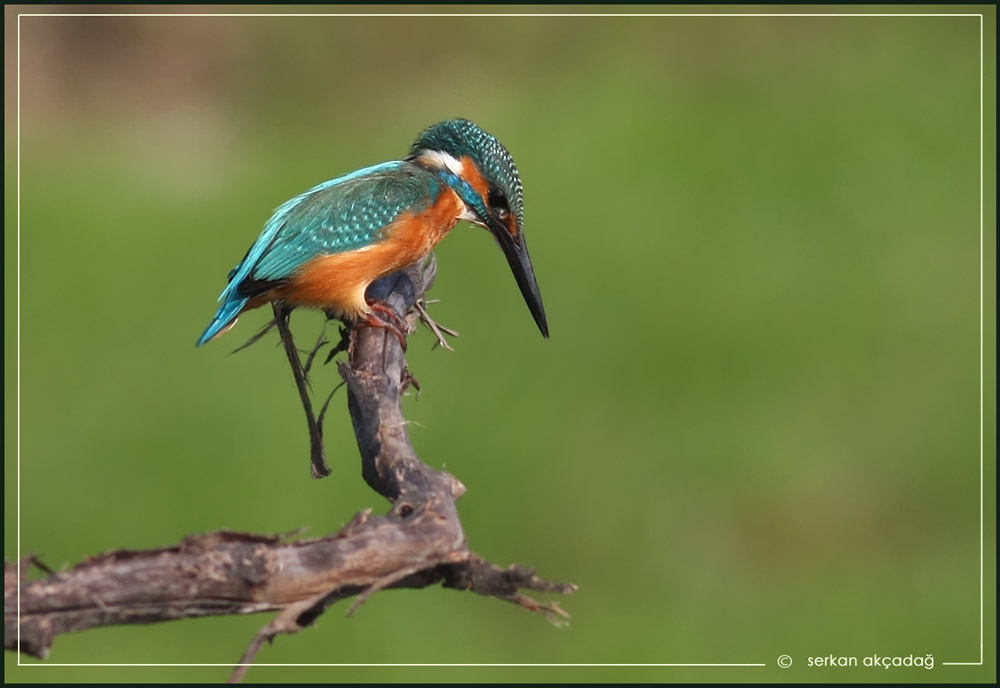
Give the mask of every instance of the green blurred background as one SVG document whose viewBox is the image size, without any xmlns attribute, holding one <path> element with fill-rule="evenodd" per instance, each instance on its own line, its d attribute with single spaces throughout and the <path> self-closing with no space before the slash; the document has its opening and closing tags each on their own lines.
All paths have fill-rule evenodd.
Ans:
<svg viewBox="0 0 1000 688">
<path fill-rule="evenodd" d="M 462 224 L 439 248 L 436 318 L 462 332 L 454 353 L 433 349 L 426 329 L 410 340 L 409 361 L 424 393 L 405 402 L 415 444 L 426 462 L 456 474 L 469 488 L 459 507 L 472 549 L 500 564 L 520 562 L 581 589 L 560 602 L 574 617 L 565 631 L 508 604 L 439 588 L 380 593 L 349 620 L 337 605 L 312 629 L 263 649 L 261 663 L 765 663 L 751 668 L 558 668 L 258 667 L 248 681 L 630 680 L 635 681 L 990 681 L 994 680 L 995 120 L 995 14 L 985 16 L 986 667 L 942 667 L 979 656 L 980 19 L 967 17 L 615 17 L 314 17 L 20 18 L 7 8 L 5 168 L 5 556 L 17 556 L 17 484 L 21 548 L 60 568 L 107 549 L 156 547 L 211 529 L 331 533 L 363 508 L 388 506 L 364 484 L 342 391 L 326 421 L 331 478 L 311 481 L 303 415 L 277 338 L 229 356 L 267 317 L 255 312 L 220 342 L 194 349 L 227 276 L 278 204 L 316 183 L 369 164 L 400 157 L 425 125 L 464 115 L 498 136 L 515 155 L 526 187 L 526 225 L 553 339 L 540 338 L 498 248 L 486 233 Z M 6 654 L 5 677 L 21 681 L 222 681 L 229 667 L 52 667 L 56 663 L 221 663 L 235 662 L 269 614 L 95 630 L 58 638 L 46 663 Z M 806 657 L 934 654 L 936 669 L 810 669 Z M 16 263 L 16 129 L 20 121 L 20 271 Z M 309 313 L 294 322 L 304 342 L 315 338 L 322 319 Z M 16 286 L 20 278 L 20 405 L 16 395 Z M 332 365 L 315 375 L 315 388 L 327 391 L 340 380 Z M 20 120 L 15 120 L 16 52 L 20 26 Z M 20 481 L 14 429 L 20 409 Z M 791 670 L 774 665 L 781 653 L 795 659 Z"/>
</svg>

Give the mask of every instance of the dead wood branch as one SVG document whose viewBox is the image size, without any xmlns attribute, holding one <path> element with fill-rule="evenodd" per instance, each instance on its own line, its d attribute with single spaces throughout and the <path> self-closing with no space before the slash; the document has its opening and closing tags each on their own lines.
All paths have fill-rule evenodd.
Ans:
<svg viewBox="0 0 1000 688">
<path fill-rule="evenodd" d="M 363 476 L 370 486 L 393 503 L 387 515 L 378 516 L 366 509 L 337 533 L 317 539 L 286 541 L 280 537 L 223 531 L 187 537 L 178 545 L 143 551 L 115 550 L 92 558 L 67 571 L 28 581 L 27 571 L 34 558 L 5 564 L 5 647 L 45 658 L 57 635 L 99 626 L 154 622 L 210 615 L 280 611 L 254 638 L 230 680 L 240 680 L 265 640 L 310 626 L 332 603 L 357 595 L 355 608 L 371 595 L 385 588 L 420 588 L 436 584 L 511 601 L 558 622 L 566 615 L 556 603 L 541 603 L 523 594 L 522 590 L 570 594 L 576 587 L 537 579 L 532 570 L 515 565 L 505 570 L 475 555 L 468 548 L 455 503 L 466 489 L 455 477 L 427 466 L 416 456 L 401 408 L 401 395 L 410 380 L 401 343 L 385 329 L 356 328 L 348 362 L 339 366 L 348 388 L 348 404 L 362 460 Z M 400 313 L 407 313 L 411 332 L 420 313 L 413 308 L 435 278 L 432 262 L 391 276 L 373 285 L 369 293 L 388 302 Z"/>
</svg>

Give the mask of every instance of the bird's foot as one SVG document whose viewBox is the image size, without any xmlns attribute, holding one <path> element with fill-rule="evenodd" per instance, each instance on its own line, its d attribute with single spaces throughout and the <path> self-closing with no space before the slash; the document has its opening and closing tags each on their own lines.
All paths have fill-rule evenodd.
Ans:
<svg viewBox="0 0 1000 688">
<path fill-rule="evenodd" d="M 404 319 L 399 316 L 395 309 L 383 301 L 374 299 L 366 299 L 371 311 L 365 314 L 364 318 L 356 323 L 355 327 L 373 327 L 387 330 L 397 338 L 404 352 L 407 348 L 406 338 L 409 328 Z"/>
<path fill-rule="evenodd" d="M 436 341 L 432 349 L 439 345 L 448 350 L 453 352 L 455 351 L 446 340 L 445 335 L 456 337 L 460 336 L 458 332 L 450 328 L 441 325 L 432 319 L 426 309 L 426 306 L 437 301 L 428 301 L 420 299 L 415 302 L 414 307 L 419 315 L 420 319 L 432 332 L 436 336 Z"/>
</svg>

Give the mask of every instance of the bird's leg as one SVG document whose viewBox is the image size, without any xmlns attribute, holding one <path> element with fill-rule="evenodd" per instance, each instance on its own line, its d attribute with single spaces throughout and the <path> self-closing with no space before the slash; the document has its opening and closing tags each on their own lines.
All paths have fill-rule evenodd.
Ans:
<svg viewBox="0 0 1000 688">
<path fill-rule="evenodd" d="M 397 338 L 404 352 L 407 348 L 406 335 L 408 331 L 408 325 L 389 304 L 377 299 L 365 298 L 372 312 L 366 314 L 356 323 L 354 327 L 373 327 L 387 330 Z M 381 313 L 384 317 L 379 317 L 374 313 Z"/>
<path fill-rule="evenodd" d="M 304 369 L 289 326 L 291 309 L 279 302 L 272 302 L 272 306 L 275 316 L 275 323 L 279 332 L 284 348 L 293 372 L 293 376 L 303 405 L 309 427 L 311 464 L 313 477 L 327 477 L 331 472 L 325 460 L 322 433 L 322 426 L 318 423 L 314 414 L 308 391 L 306 373 Z"/>
<path fill-rule="evenodd" d="M 437 301 L 428 301 L 420 299 L 415 302 L 414 307 L 418 313 L 421 321 L 430 329 L 435 336 L 437 341 L 432 347 L 433 348 L 439 345 L 448 350 L 454 352 L 454 350 L 446 340 L 444 335 L 458 337 L 459 333 L 452 329 L 441 325 L 432 319 L 426 309 L 427 304 Z"/>
</svg>

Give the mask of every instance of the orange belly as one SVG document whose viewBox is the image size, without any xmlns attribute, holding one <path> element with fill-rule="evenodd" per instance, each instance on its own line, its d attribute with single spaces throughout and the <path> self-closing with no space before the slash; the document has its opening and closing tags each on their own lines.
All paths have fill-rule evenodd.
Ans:
<svg viewBox="0 0 1000 688">
<path fill-rule="evenodd" d="M 288 282 L 264 296 L 260 304 L 251 302 L 251 308 L 271 300 L 281 299 L 292 305 L 329 309 L 348 317 L 355 317 L 370 311 L 365 299 L 365 292 L 370 283 L 407 266 L 427 256 L 455 225 L 462 210 L 462 202 L 454 191 L 447 189 L 432 206 L 420 214 L 404 213 L 389 227 L 383 240 L 359 250 L 320 256 L 305 263 Z"/>
</svg>

